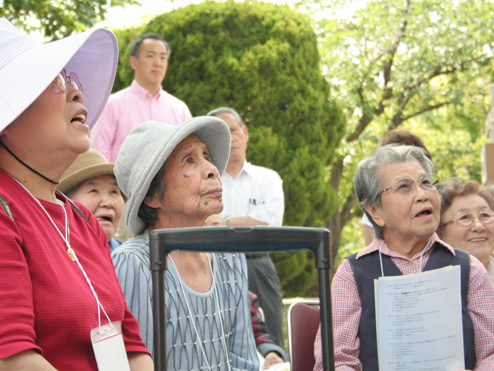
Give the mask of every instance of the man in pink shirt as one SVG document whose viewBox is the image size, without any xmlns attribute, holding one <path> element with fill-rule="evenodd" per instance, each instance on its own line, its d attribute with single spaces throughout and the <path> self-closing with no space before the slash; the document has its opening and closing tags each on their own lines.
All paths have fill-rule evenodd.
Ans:
<svg viewBox="0 0 494 371">
<path fill-rule="evenodd" d="M 146 33 L 133 40 L 129 49 L 130 63 L 135 73 L 135 79 L 130 86 L 117 92 L 110 97 L 104 110 L 91 132 L 91 147 L 102 152 L 110 162 L 115 162 L 121 146 L 123 142 L 132 129 L 145 122 L 151 120 L 163 122 L 176 126 L 193 117 L 185 103 L 163 90 L 161 84 L 165 77 L 167 69 L 170 50 L 168 43 L 157 33 Z"/>
</svg>

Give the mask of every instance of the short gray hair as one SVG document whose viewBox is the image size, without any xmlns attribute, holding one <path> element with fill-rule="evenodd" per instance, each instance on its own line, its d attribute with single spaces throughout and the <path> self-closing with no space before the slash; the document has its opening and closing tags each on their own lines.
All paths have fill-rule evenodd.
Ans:
<svg viewBox="0 0 494 371">
<path fill-rule="evenodd" d="M 164 174 L 165 174 L 167 161 L 166 161 L 157 173 L 151 182 L 148 190 L 143 201 L 140 206 L 138 210 L 138 215 L 143 221 L 147 227 L 153 226 L 159 221 L 158 214 L 158 208 L 154 208 L 146 204 L 145 201 L 149 198 L 153 198 L 157 194 L 160 201 L 164 200 L 165 193 Z"/>
<path fill-rule="evenodd" d="M 381 205 L 381 196 L 379 192 L 385 187 L 377 175 L 378 169 L 385 164 L 394 163 L 401 163 L 413 161 L 418 162 L 427 174 L 432 177 L 434 173 L 434 166 L 431 160 L 427 157 L 427 153 L 423 148 L 412 146 L 391 144 L 382 147 L 377 150 L 374 155 L 361 161 L 358 165 L 354 175 L 354 189 L 360 206 L 373 225 L 376 237 L 383 238 L 383 233 L 382 228 L 376 224 L 365 208 L 365 206 L 372 207 Z"/>
<path fill-rule="evenodd" d="M 236 119 L 239 122 L 240 126 L 245 126 L 240 115 L 239 114 L 235 109 L 228 107 L 221 107 L 216 109 L 215 109 L 207 113 L 207 116 L 213 116 L 218 117 L 221 115 L 228 114 L 232 114 Z"/>
</svg>

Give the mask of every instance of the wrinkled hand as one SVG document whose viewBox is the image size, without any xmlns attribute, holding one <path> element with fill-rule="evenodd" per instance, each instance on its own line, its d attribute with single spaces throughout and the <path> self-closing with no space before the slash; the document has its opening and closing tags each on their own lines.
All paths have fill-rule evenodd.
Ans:
<svg viewBox="0 0 494 371">
<path fill-rule="evenodd" d="M 269 352 L 265 357 L 264 370 L 268 369 L 271 365 L 275 364 L 282 363 L 284 362 L 282 358 L 275 352 Z"/>
<path fill-rule="evenodd" d="M 204 227 L 220 226 L 224 225 L 224 223 L 222 217 L 218 214 L 213 214 L 208 217 L 203 224 Z"/>
</svg>

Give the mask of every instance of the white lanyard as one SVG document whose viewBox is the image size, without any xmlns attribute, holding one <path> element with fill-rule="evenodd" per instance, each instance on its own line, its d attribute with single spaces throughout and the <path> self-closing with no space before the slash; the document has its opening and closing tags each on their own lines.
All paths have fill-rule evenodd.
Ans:
<svg viewBox="0 0 494 371">
<path fill-rule="evenodd" d="M 65 243 L 67 247 L 67 252 L 71 259 L 76 262 L 78 266 L 86 280 L 95 298 L 97 303 L 98 317 L 98 327 L 101 331 L 101 314 L 100 307 L 103 312 L 105 316 L 110 324 L 110 327 L 112 327 L 111 321 L 99 299 L 97 294 L 94 289 L 76 254 L 70 245 L 69 239 L 70 233 L 69 228 L 68 217 L 64 206 L 60 205 L 64 211 L 65 219 L 65 237 L 62 233 L 50 215 L 43 206 L 37 198 L 32 195 L 30 191 L 21 183 L 15 178 L 11 177 L 13 179 L 33 198 L 45 213 L 56 230 Z"/>
<path fill-rule="evenodd" d="M 432 241 L 430 239 L 427 244 L 422 251 L 420 256 L 420 260 L 419 271 L 418 273 L 422 272 L 422 270 L 423 256 L 426 250 L 430 245 Z M 379 252 L 380 262 L 382 277 L 386 276 L 384 274 L 383 266 L 381 249 L 385 241 L 383 240 L 379 247 Z"/>
<path fill-rule="evenodd" d="M 179 278 L 179 283 L 184 297 L 188 312 L 190 321 L 193 327 L 205 361 L 208 367 L 208 370 L 212 370 L 207 358 L 205 350 L 203 346 L 202 340 L 196 326 L 194 319 L 193 313 L 188 301 L 178 269 L 170 254 L 168 256 L 175 267 L 175 269 Z M 213 273 L 211 261 L 208 254 L 206 253 L 210 268 L 212 278 L 213 294 L 215 296 L 218 313 L 221 327 L 222 334 L 220 336 L 220 340 L 223 340 L 222 343 L 225 352 L 227 365 L 229 370 L 231 370 L 229 357 L 227 347 L 226 348 L 225 332 L 223 326 L 223 320 L 220 309 L 218 296 L 216 291 L 215 278 Z"/>
</svg>

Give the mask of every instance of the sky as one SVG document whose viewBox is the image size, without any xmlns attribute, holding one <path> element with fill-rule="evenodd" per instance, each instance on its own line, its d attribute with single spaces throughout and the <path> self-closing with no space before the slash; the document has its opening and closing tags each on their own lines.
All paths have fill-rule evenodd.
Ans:
<svg viewBox="0 0 494 371">
<path fill-rule="evenodd" d="M 103 27 L 111 29 L 120 29 L 129 26 L 140 24 L 150 20 L 156 15 L 160 14 L 182 7 L 192 4 L 197 4 L 206 0 L 138 0 L 141 5 L 127 5 L 124 7 L 115 7 L 108 9 L 105 20 L 95 25 L 95 27 Z M 338 11 L 337 17 L 347 17 L 352 14 L 355 10 L 361 8 L 369 0 L 347 0 L 348 2 L 344 9 Z M 29 34 L 42 42 L 47 42 L 40 31 L 34 31 Z M 294 3 L 298 0 L 263 0 L 266 1 L 281 4 L 289 4 Z M 320 17 L 329 17 L 328 11 L 324 10 L 321 13 L 312 15 L 316 20 Z M 33 19 L 33 23 L 39 27 L 39 21 Z M 0 0 L 1 5 L 3 0 Z"/>
<path fill-rule="evenodd" d="M 166 0 L 138 0 L 142 5 L 128 5 L 124 7 L 115 7 L 108 10 L 105 20 L 97 25 L 97 27 L 117 28 L 121 28 L 132 25 L 139 24 L 151 18 L 155 15 L 170 11 L 179 7 L 195 3 L 201 2 L 201 0 L 178 0 L 174 1 Z"/>
<path fill-rule="evenodd" d="M 118 7 L 110 8 L 104 21 L 98 24 L 97 27 L 120 28 L 142 23 L 158 14 L 166 12 L 191 4 L 195 4 L 203 2 L 205 0 L 137 0 L 142 4 L 122 7 Z M 368 0 L 351 0 L 343 9 L 339 11 L 337 17 L 346 17 L 352 14 L 355 10 L 363 7 Z M 288 4 L 296 2 L 296 0 L 267 0 L 267 1 L 280 4 Z M 323 11 L 319 16 L 327 17 L 329 14 Z"/>
<path fill-rule="evenodd" d="M 170 11 L 177 8 L 192 4 L 203 2 L 205 0 L 138 0 L 141 5 L 127 5 L 124 7 L 113 7 L 108 10 L 104 21 L 98 23 L 93 27 L 98 28 L 102 27 L 112 29 L 118 28 L 120 29 L 128 26 L 140 24 L 154 17 L 155 15 Z M 49 42 L 43 35 L 41 31 L 35 31 L 30 32 L 29 34 L 42 43 Z M 36 27 L 40 27 L 40 22 L 33 17 L 33 18 L 30 22 Z M 0 7 L 3 2 L 0 0 Z"/>
</svg>

